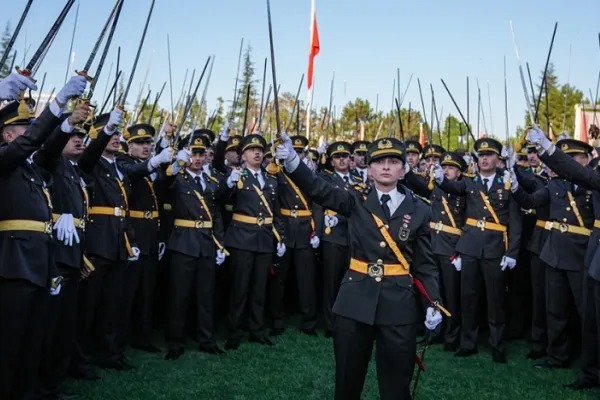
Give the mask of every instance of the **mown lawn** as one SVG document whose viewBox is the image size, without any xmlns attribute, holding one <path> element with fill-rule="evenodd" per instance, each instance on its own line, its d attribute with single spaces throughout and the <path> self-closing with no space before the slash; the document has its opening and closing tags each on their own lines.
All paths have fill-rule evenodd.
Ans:
<svg viewBox="0 0 600 400">
<path fill-rule="evenodd" d="M 213 356 L 198 352 L 194 343 L 190 341 L 184 355 L 175 362 L 163 360 L 164 355 L 154 355 L 128 349 L 127 354 L 138 370 L 128 372 L 100 371 L 103 380 L 95 382 L 69 382 L 68 389 L 82 394 L 85 399 L 225 399 L 332 399 L 334 389 L 334 363 L 331 339 L 309 337 L 300 334 L 291 326 L 283 336 L 276 339 L 276 347 L 264 347 L 257 344 L 243 343 L 239 349 L 224 356 Z M 532 363 L 524 357 L 528 348 L 524 341 L 509 343 L 509 362 L 504 365 L 494 364 L 482 340 L 479 354 L 466 359 L 455 358 L 452 354 L 443 352 L 440 345 L 430 345 L 426 355 L 427 371 L 421 378 L 416 399 L 480 400 L 548 399 L 581 400 L 600 399 L 600 390 L 575 393 L 561 386 L 574 378 L 575 370 L 548 371 L 532 368 Z M 372 362 L 365 388 L 363 399 L 378 399 L 374 364 Z"/>
</svg>

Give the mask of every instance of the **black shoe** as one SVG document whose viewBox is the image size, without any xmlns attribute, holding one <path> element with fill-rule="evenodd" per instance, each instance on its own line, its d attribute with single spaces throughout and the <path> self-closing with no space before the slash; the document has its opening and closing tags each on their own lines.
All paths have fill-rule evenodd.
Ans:
<svg viewBox="0 0 600 400">
<path fill-rule="evenodd" d="M 546 352 L 542 350 L 532 350 L 526 355 L 526 359 L 536 360 L 539 359 L 543 358 L 546 354 Z"/>
<path fill-rule="evenodd" d="M 301 329 L 301 333 L 305 334 L 306 335 L 316 337 L 318 336 L 316 331 L 313 327 L 313 329 Z"/>
<path fill-rule="evenodd" d="M 152 344 L 132 344 L 131 347 L 138 350 L 144 351 L 150 353 L 160 353 L 162 350 Z"/>
<path fill-rule="evenodd" d="M 443 349 L 446 352 L 456 352 L 458 349 L 458 344 L 454 343 L 445 343 Z"/>
<path fill-rule="evenodd" d="M 565 385 L 563 386 L 566 388 L 574 390 L 584 390 L 593 388 L 600 387 L 600 382 L 582 381 L 578 379 L 573 382 Z"/>
<path fill-rule="evenodd" d="M 283 334 L 285 330 L 284 328 L 272 328 L 269 333 L 269 336 L 279 336 Z"/>
<path fill-rule="evenodd" d="M 80 380 L 91 381 L 96 381 L 101 379 L 99 375 L 98 375 L 91 367 L 79 370 L 72 370 L 69 372 L 69 376 L 74 379 Z"/>
<path fill-rule="evenodd" d="M 200 352 L 217 355 L 226 354 L 226 352 L 220 348 L 215 344 L 211 346 L 200 346 L 199 349 Z"/>
<path fill-rule="evenodd" d="M 179 358 L 183 355 L 184 351 L 184 349 L 183 348 L 179 348 L 175 349 L 173 348 L 168 350 L 166 355 L 165 356 L 165 360 L 175 360 Z"/>
<path fill-rule="evenodd" d="M 330 330 L 325 330 L 324 337 L 327 338 L 332 338 L 333 336 L 333 332 Z"/>
<path fill-rule="evenodd" d="M 495 350 L 493 352 L 493 362 L 498 363 L 506 363 L 507 361 L 507 357 L 505 351 Z"/>
<path fill-rule="evenodd" d="M 261 345 L 273 346 L 275 343 L 271 341 L 268 337 L 264 336 L 259 336 L 251 334 L 249 338 L 249 342 L 263 344 Z"/>
<path fill-rule="evenodd" d="M 225 344 L 225 350 L 236 350 L 239 348 L 240 344 L 240 340 L 238 339 L 228 339 Z"/>
<path fill-rule="evenodd" d="M 469 349 L 459 348 L 457 352 L 455 354 L 456 357 L 468 357 L 472 355 L 474 355 L 478 353 L 478 350 L 476 349 Z"/>
<path fill-rule="evenodd" d="M 57 395 L 57 399 L 60 400 L 75 400 L 81 398 L 81 395 L 76 393 L 64 392 L 62 392 Z"/>
<path fill-rule="evenodd" d="M 567 367 L 566 363 L 559 364 L 550 362 L 551 361 L 545 360 L 544 362 L 537 364 L 534 365 L 534 368 L 541 369 L 562 369 L 567 368 Z"/>
</svg>

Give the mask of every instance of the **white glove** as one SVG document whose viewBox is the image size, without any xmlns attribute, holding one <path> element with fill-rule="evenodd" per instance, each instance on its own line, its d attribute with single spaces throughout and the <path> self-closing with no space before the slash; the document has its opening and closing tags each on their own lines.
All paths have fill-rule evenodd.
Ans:
<svg viewBox="0 0 600 400">
<path fill-rule="evenodd" d="M 53 229 L 57 231 L 56 236 L 59 241 L 62 241 L 65 246 L 73 246 L 73 239 L 78 244 L 80 243 L 80 239 L 77 232 L 72 214 L 61 214 L 55 223 Z"/>
<path fill-rule="evenodd" d="M 451 262 L 457 271 L 460 272 L 462 269 L 462 259 L 460 256 L 456 256 Z"/>
<path fill-rule="evenodd" d="M 317 236 L 313 236 L 310 241 L 310 243 L 313 249 L 317 249 L 319 247 L 320 241 L 319 237 Z"/>
<path fill-rule="evenodd" d="M 437 164 L 433 167 L 434 171 L 434 178 L 438 184 L 441 184 L 443 182 L 444 178 L 444 172 L 442 167 L 438 164 Z"/>
<path fill-rule="evenodd" d="M 222 249 L 218 249 L 216 255 L 216 263 L 218 266 L 222 265 L 225 260 L 226 256 Z"/>
<path fill-rule="evenodd" d="M 501 157 L 505 159 L 507 159 L 509 155 L 509 150 L 508 152 L 507 146 L 503 146 L 501 150 Z"/>
<path fill-rule="evenodd" d="M 337 217 L 338 216 L 329 215 L 325 215 L 324 220 L 326 228 L 327 227 L 333 228 L 333 227 L 337 226 L 337 225 L 339 221 Z"/>
<path fill-rule="evenodd" d="M 109 119 L 104 129 L 106 134 L 113 135 L 116 131 L 118 127 L 122 125 L 124 116 L 124 114 L 122 110 L 118 108 L 114 108 L 109 115 Z"/>
<path fill-rule="evenodd" d="M 280 140 L 281 144 L 277 145 L 275 158 L 283 160 L 287 163 L 292 163 L 298 156 L 294 148 L 291 140 L 286 133 L 282 133 Z"/>
<path fill-rule="evenodd" d="M 277 245 L 277 250 L 276 248 L 277 255 L 280 259 L 284 255 L 286 251 L 286 247 L 284 243 L 280 242 Z"/>
<path fill-rule="evenodd" d="M 425 325 L 428 330 L 435 330 L 435 329 L 442 321 L 442 316 L 440 312 L 436 309 L 433 307 L 428 307 L 426 312 L 426 316 Z"/>
<path fill-rule="evenodd" d="M 172 159 L 173 153 L 173 149 L 170 147 L 166 147 L 158 154 L 152 157 L 149 161 L 149 170 L 151 170 L 155 169 L 161 165 L 162 164 L 170 163 Z"/>
<path fill-rule="evenodd" d="M 549 150 L 552 145 L 552 143 L 546 136 L 542 130 L 541 131 L 535 123 L 532 128 L 528 132 L 526 137 L 527 141 L 531 142 L 540 147 L 546 151 Z"/>
<path fill-rule="evenodd" d="M 517 191 L 519 184 L 513 167 L 512 169 L 510 169 L 511 188 L 511 192 L 513 192 L 513 193 Z"/>
<path fill-rule="evenodd" d="M 190 164 L 190 151 L 186 149 L 179 150 L 176 156 L 176 163 L 178 164 L 181 162 L 180 161 L 186 165 Z"/>
<path fill-rule="evenodd" d="M 140 255 L 140 251 L 138 247 L 133 247 L 131 248 L 133 255 L 129 257 L 128 256 L 128 261 L 132 262 L 134 261 L 138 261 Z"/>
<path fill-rule="evenodd" d="M 62 89 L 58 93 L 55 98 L 59 104 L 64 106 L 71 98 L 80 97 L 85 91 L 88 81 L 86 77 L 78 75 L 75 75 L 70 78 Z"/>
<path fill-rule="evenodd" d="M 503 269 L 500 270 L 505 271 L 507 267 L 511 270 L 515 268 L 516 266 L 516 260 L 512 258 L 507 256 L 503 256 L 503 257 L 500 264 L 502 268 Z"/>
<path fill-rule="evenodd" d="M 225 121 L 219 136 L 221 141 L 225 141 L 224 142 L 228 141 L 230 135 L 229 134 L 229 121 Z"/>
<path fill-rule="evenodd" d="M 51 296 L 55 296 L 59 294 L 61 290 L 62 286 L 62 282 L 63 278 L 59 276 L 59 277 L 52 278 L 50 290 L 50 294 Z"/>
<path fill-rule="evenodd" d="M 158 144 L 161 149 L 165 149 L 165 148 L 169 147 L 169 140 L 165 137 L 167 136 L 161 136 L 161 137 Z"/>
<path fill-rule="evenodd" d="M 28 89 L 37 90 L 37 86 L 34 81 L 30 78 L 26 76 L 16 73 L 11 73 L 0 81 L 0 100 L 8 100 L 6 101 L 14 100 L 18 100 L 20 97 L 20 93 Z"/>
<path fill-rule="evenodd" d="M 166 249 L 166 243 L 164 242 L 159 242 L 158 247 L 158 260 L 161 261 L 164 256 Z"/>
<path fill-rule="evenodd" d="M 229 188 L 233 188 L 238 181 L 240 180 L 241 176 L 241 170 L 239 169 L 232 169 L 230 174 L 227 180 L 227 184 Z"/>
</svg>

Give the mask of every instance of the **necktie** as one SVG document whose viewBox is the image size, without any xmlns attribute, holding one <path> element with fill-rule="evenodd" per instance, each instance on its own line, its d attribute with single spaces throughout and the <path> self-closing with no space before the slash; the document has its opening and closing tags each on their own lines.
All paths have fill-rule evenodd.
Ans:
<svg viewBox="0 0 600 400">
<path fill-rule="evenodd" d="M 483 183 L 485 187 L 486 192 L 489 191 L 489 187 L 488 182 L 489 184 L 489 179 L 487 178 L 483 178 Z"/>
<path fill-rule="evenodd" d="M 199 176 L 195 176 L 195 178 L 194 178 L 197 184 L 201 189 L 203 192 L 204 190 L 204 188 L 202 184 L 201 177 Z"/>
<path fill-rule="evenodd" d="M 344 176 L 343 179 L 347 185 L 348 183 L 349 185 L 349 178 L 348 176 Z"/>
<path fill-rule="evenodd" d="M 260 179 L 259 178 L 259 173 L 254 173 L 254 176 L 257 181 L 258 182 L 261 189 L 263 188 L 263 185 Z"/>
<path fill-rule="evenodd" d="M 574 194 L 577 189 L 576 185 L 573 183 L 570 184 L 571 193 L 573 193 Z"/>
<path fill-rule="evenodd" d="M 391 198 L 389 194 L 383 194 L 381 197 L 382 208 L 385 216 L 388 221 L 391 217 L 391 214 L 390 209 L 387 203 L 391 200 Z"/>
</svg>

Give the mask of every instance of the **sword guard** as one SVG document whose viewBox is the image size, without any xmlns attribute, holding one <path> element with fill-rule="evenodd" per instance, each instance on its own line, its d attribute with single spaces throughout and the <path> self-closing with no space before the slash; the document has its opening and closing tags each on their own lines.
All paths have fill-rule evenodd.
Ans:
<svg viewBox="0 0 600 400">
<path fill-rule="evenodd" d="M 88 75 L 88 71 L 84 70 L 79 71 L 75 70 L 75 72 L 77 75 L 85 77 L 88 81 L 89 82 L 91 83 L 94 79 L 92 76 Z"/>
<path fill-rule="evenodd" d="M 37 82 L 36 80 L 31 77 L 31 71 L 27 69 L 20 69 L 20 67 L 16 66 L 15 69 L 19 75 L 25 76 L 32 80 L 33 82 Z"/>
</svg>

